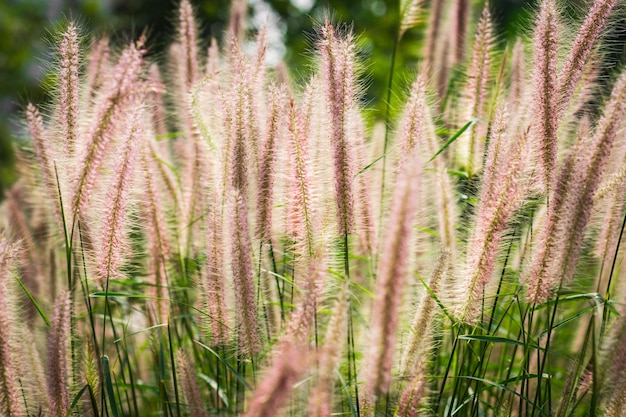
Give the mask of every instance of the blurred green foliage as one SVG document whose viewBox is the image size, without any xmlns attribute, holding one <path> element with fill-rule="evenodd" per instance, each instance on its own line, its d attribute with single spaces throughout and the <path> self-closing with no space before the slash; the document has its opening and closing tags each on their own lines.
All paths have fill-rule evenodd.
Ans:
<svg viewBox="0 0 626 417">
<path fill-rule="evenodd" d="M 52 78 L 50 62 L 54 55 L 52 38 L 61 21 L 77 18 L 84 35 L 110 33 L 114 42 L 123 43 L 147 29 L 150 40 L 150 53 L 158 58 L 175 33 L 175 12 L 178 1 L 174 0 L 5 0 L 0 2 L 0 198 L 5 187 L 15 179 L 11 139 L 21 135 L 21 111 L 27 102 L 41 103 L 51 100 L 43 86 Z M 268 6 L 280 17 L 280 27 L 286 50 L 283 58 L 296 81 L 300 81 L 307 76 L 315 24 L 329 13 L 336 22 L 350 22 L 362 45 L 365 95 L 375 118 L 383 118 L 385 90 L 388 81 L 390 60 L 396 33 L 398 0 L 248 0 L 251 15 Z M 530 11 L 529 0 L 492 0 L 491 3 L 499 33 L 506 34 L 499 41 L 514 37 Z M 197 10 L 203 40 L 221 36 L 228 21 L 229 0 L 191 0 Z M 419 26 L 406 34 L 399 49 L 396 64 L 396 86 L 402 88 L 415 71 L 422 42 L 422 32 Z M 480 10 L 481 4 L 476 4 L 476 11 Z"/>
</svg>

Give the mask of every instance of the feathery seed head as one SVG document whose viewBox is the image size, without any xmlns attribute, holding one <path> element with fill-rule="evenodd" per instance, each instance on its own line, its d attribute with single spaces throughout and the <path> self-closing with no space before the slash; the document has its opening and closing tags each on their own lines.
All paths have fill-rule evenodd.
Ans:
<svg viewBox="0 0 626 417">
<path fill-rule="evenodd" d="M 545 302 L 556 287 L 571 280 L 579 256 L 586 227 L 590 217 L 594 201 L 593 197 L 599 186 L 603 172 L 626 111 L 626 73 L 623 73 L 614 85 L 611 96 L 605 107 L 604 114 L 596 126 L 593 136 L 589 142 L 581 138 L 577 145 L 573 147 L 562 166 L 557 184 L 551 195 L 551 205 L 547 221 L 544 227 L 541 240 L 527 274 L 528 298 L 531 302 Z"/>
<path fill-rule="evenodd" d="M 49 152 L 50 150 L 48 146 L 49 142 L 42 118 L 38 110 L 33 104 L 29 103 L 26 112 L 28 127 L 33 143 L 36 158 L 38 163 L 46 193 L 50 203 L 54 208 L 55 219 L 60 231 L 62 227 L 63 222 L 59 205 L 57 183 L 53 166 L 53 161 Z"/>
<path fill-rule="evenodd" d="M 178 34 L 182 49 L 183 66 L 185 67 L 183 84 L 188 91 L 192 85 L 197 81 L 198 75 L 198 71 L 197 30 L 192 7 L 189 0 L 182 0 L 179 9 L 179 21 Z"/>
<path fill-rule="evenodd" d="M 9 289 L 9 283 L 14 279 L 12 275 L 19 252 L 18 245 L 9 243 L 6 238 L 0 236 L 0 332 L 2 336 L 0 340 L 0 413 L 13 416 L 24 415 L 18 378 L 19 373 L 18 362 L 18 356 L 12 347 L 12 342 L 15 336 L 16 324 L 16 318 L 13 313 L 10 303 L 12 295 Z"/>
<path fill-rule="evenodd" d="M 67 361 L 68 355 L 68 343 L 70 335 L 70 293 L 67 291 L 60 293 L 55 303 L 54 314 L 48 342 L 48 391 L 50 398 L 51 411 L 53 415 L 65 415 L 69 408 L 68 373 Z"/>
<path fill-rule="evenodd" d="M 400 27 L 398 35 L 398 39 L 402 38 L 405 32 L 413 27 L 418 23 L 419 19 L 419 15 L 421 11 L 422 7 L 423 0 L 402 0 L 400 3 Z"/>
<path fill-rule="evenodd" d="M 268 371 L 267 375 L 260 381 L 258 387 L 250 400 L 248 412 L 243 417 L 272 417 L 280 414 L 280 410 L 288 401 L 296 383 L 306 368 L 307 356 L 306 351 L 293 345 L 283 345 L 284 349 L 276 359 L 274 363 Z"/>
<path fill-rule="evenodd" d="M 344 284 L 340 291 L 327 326 L 323 345 L 318 349 L 318 360 L 319 364 L 318 368 L 317 383 L 309 400 L 308 409 L 308 415 L 316 417 L 330 417 L 332 409 L 333 386 L 335 379 L 335 374 L 336 370 L 339 366 L 346 339 L 345 335 L 348 322 L 349 294 L 348 285 Z"/>
<path fill-rule="evenodd" d="M 145 85 L 136 82 L 143 62 L 142 56 L 144 52 L 139 41 L 137 44 L 133 43 L 125 49 L 112 72 L 111 79 L 107 81 L 99 102 L 95 105 L 93 118 L 86 134 L 86 145 L 82 152 L 75 182 L 75 188 L 72 203 L 72 213 L 75 221 L 78 217 L 79 212 L 84 212 L 88 205 L 90 195 L 95 184 L 96 174 L 105 152 L 106 147 L 112 139 L 115 123 L 119 116 L 134 100 L 133 95 L 143 94 Z"/>
<path fill-rule="evenodd" d="M 534 57 L 532 84 L 532 98 L 534 107 L 538 113 L 536 121 L 533 125 L 533 142 L 538 147 L 539 155 L 539 166 L 541 175 L 545 188 L 550 191 L 553 185 L 556 168 L 557 144 L 557 131 L 559 123 L 559 116 L 557 82 L 557 60 L 559 29 L 559 18 L 557 8 L 554 0 L 543 0 L 536 23 L 533 45 Z"/>
<path fill-rule="evenodd" d="M 588 13 L 571 48 L 566 61 L 559 75 L 558 83 L 559 105 L 563 109 L 569 102 L 583 73 L 586 63 L 592 52 L 594 46 L 601 34 L 611 13 L 619 2 L 619 0 L 595 0 Z"/>
<path fill-rule="evenodd" d="M 351 233 L 354 225 L 354 194 L 352 182 L 355 173 L 351 127 L 348 123 L 350 112 L 356 104 L 355 44 L 352 33 L 344 35 L 337 32 L 327 18 L 320 30 L 322 35 L 318 45 L 318 49 L 322 64 L 322 72 L 331 122 L 331 143 L 333 158 L 338 229 L 340 235 Z"/>
<path fill-rule="evenodd" d="M 466 41 L 466 37 L 468 22 L 470 4 L 469 0 L 455 0 L 454 7 L 453 40 L 452 45 L 454 52 L 453 56 L 455 64 L 456 63 L 463 61 L 465 57 Z"/>
<path fill-rule="evenodd" d="M 461 321 L 472 322 L 479 316 L 478 304 L 492 278 L 499 250 L 499 244 L 511 216 L 528 193 L 530 183 L 524 174 L 523 165 L 528 139 L 528 131 L 509 133 L 506 121 L 508 117 L 506 108 L 500 108 L 497 112 L 490 138 L 479 205 L 476 214 L 474 230 L 468 246 L 466 265 L 466 279 L 462 290 L 465 298 L 457 313 Z"/>
<path fill-rule="evenodd" d="M 420 366 L 411 379 L 401 395 L 397 414 L 398 417 L 416 417 L 420 416 L 420 411 L 419 407 L 427 395 L 426 383 L 425 379 L 424 366 Z"/>
<path fill-rule="evenodd" d="M 462 98 L 463 113 L 459 122 L 463 124 L 475 118 L 483 118 L 488 94 L 487 88 L 490 80 L 491 59 L 493 36 L 493 31 L 488 2 L 483 9 L 476 32 L 476 36 L 472 48 L 472 58 L 471 65 L 468 71 L 466 84 Z M 486 135 L 486 123 L 479 123 L 474 125 L 457 140 L 457 159 L 459 164 L 466 169 L 470 176 L 474 175 L 479 169 L 482 164 L 483 148 L 484 139 Z"/>
<path fill-rule="evenodd" d="M 302 349 L 307 347 L 309 338 L 317 313 L 316 309 L 321 288 L 323 281 L 323 275 L 325 271 L 325 265 L 320 254 L 318 254 L 310 260 L 309 270 L 304 278 L 303 289 L 303 294 L 298 305 L 297 311 L 293 314 L 287 327 L 285 342 L 295 345 L 302 345 Z"/>
<path fill-rule="evenodd" d="M 69 156 L 73 155 L 76 147 L 79 111 L 79 50 L 77 29 L 73 21 L 71 22 L 63 36 L 59 48 L 59 53 L 61 57 L 60 64 L 60 92 L 58 118 L 59 116 L 60 133 L 66 150 Z"/>
<path fill-rule="evenodd" d="M 109 36 L 103 36 L 102 38 L 93 41 L 90 50 L 87 61 L 87 68 L 86 72 L 87 82 L 87 88 L 90 93 L 92 99 L 102 86 L 105 79 L 109 76 L 108 72 L 110 69 L 110 57 Z"/>
<path fill-rule="evenodd" d="M 433 336 L 433 329 L 437 311 L 437 305 L 430 293 L 426 293 L 421 300 L 419 305 L 415 312 L 410 335 L 402 357 L 400 370 L 403 375 L 417 374 L 418 368 L 424 364 L 428 356 L 428 352 Z M 428 284 L 428 286 L 434 295 L 439 297 L 441 284 L 445 281 L 450 270 L 450 252 L 447 248 L 442 248 L 441 253 Z"/>
<path fill-rule="evenodd" d="M 286 94 L 283 88 L 277 87 L 271 87 L 269 94 L 269 114 L 267 124 L 267 131 L 259 169 L 258 188 L 257 186 L 258 196 L 257 200 L 259 208 L 257 218 L 257 229 L 256 233 L 257 237 L 264 241 L 269 240 L 272 226 L 273 191 L 274 187 L 275 167 L 278 152 L 281 146 L 281 126 L 284 122 Z"/>
<path fill-rule="evenodd" d="M 422 170 L 420 156 L 416 153 L 405 165 L 399 175 L 398 182 L 393 195 L 392 203 L 387 232 L 377 272 L 376 292 L 372 315 L 372 341 L 369 356 L 369 365 L 366 376 L 367 382 L 367 393 L 375 396 L 387 393 L 391 382 L 391 370 L 395 348 L 396 331 L 398 326 L 401 297 L 406 279 L 409 272 L 409 244 L 413 230 L 413 221 L 417 210 L 418 180 Z"/>
<path fill-rule="evenodd" d="M 400 153 L 397 169 L 400 170 L 416 149 L 418 142 L 422 140 L 424 135 L 424 125 L 426 105 L 426 80 L 424 76 L 418 75 L 411 88 L 410 95 L 406 105 L 402 119 L 398 137 L 402 140 L 401 144 Z"/>
<path fill-rule="evenodd" d="M 124 277 L 121 270 L 124 254 L 128 253 L 130 246 L 127 235 L 128 231 L 126 226 L 128 199 L 134 180 L 134 172 L 136 167 L 138 150 L 141 146 L 138 142 L 142 140 L 143 105 L 139 104 L 128 115 L 126 131 L 122 145 L 122 151 L 115 166 L 114 175 L 107 194 L 103 228 L 101 236 L 101 244 L 98 256 L 97 277 L 102 281 Z"/>
<path fill-rule="evenodd" d="M 524 44 L 520 38 L 518 38 L 513 46 L 511 64 L 511 73 L 510 77 L 511 81 L 509 92 L 508 100 L 511 105 L 520 104 L 522 103 L 526 85 L 526 64 L 525 59 Z"/>
<path fill-rule="evenodd" d="M 202 287 L 206 294 L 204 295 L 210 314 L 211 321 L 210 325 L 212 338 L 215 344 L 224 344 L 228 341 L 227 322 L 227 309 L 225 299 L 225 271 L 223 257 L 224 259 L 223 216 L 217 193 L 213 193 L 211 200 L 213 202 L 209 207 L 209 212 L 207 216 L 207 230 L 208 234 L 207 241 L 207 267 L 206 282 L 203 283 Z"/>
<path fill-rule="evenodd" d="M 177 370 L 181 382 L 182 390 L 188 406 L 190 415 L 192 417 L 208 417 L 209 415 L 205 410 L 197 381 L 195 367 L 192 361 L 188 357 L 182 349 L 178 349 L 176 353 L 176 362 Z"/>
<path fill-rule="evenodd" d="M 430 6 L 431 10 L 428 25 L 428 31 L 426 37 L 426 46 L 424 54 L 424 67 L 429 74 L 433 74 L 436 69 L 435 67 L 436 53 L 437 49 L 442 46 L 440 30 L 442 25 L 442 20 L 444 9 L 444 0 L 433 0 Z"/>
<path fill-rule="evenodd" d="M 235 42 L 240 43 L 243 41 L 246 30 L 246 26 L 247 0 L 233 0 L 231 3 L 230 18 L 227 32 L 230 42 Z"/>
<path fill-rule="evenodd" d="M 232 236 L 232 271 L 238 312 L 239 346 L 243 353 L 254 355 L 261 350 L 254 286 L 254 275 L 250 234 L 248 223 L 248 211 L 245 201 L 239 193 L 234 192 L 230 203 L 230 232 Z"/>
</svg>

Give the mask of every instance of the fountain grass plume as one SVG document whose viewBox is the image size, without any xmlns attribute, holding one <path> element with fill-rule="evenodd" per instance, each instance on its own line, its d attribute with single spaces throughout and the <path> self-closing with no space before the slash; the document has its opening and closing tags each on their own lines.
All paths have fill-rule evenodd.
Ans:
<svg viewBox="0 0 626 417">
<path fill-rule="evenodd" d="M 528 131 L 510 132 L 507 125 L 508 115 L 506 108 L 500 107 L 496 114 L 490 137 L 479 200 L 472 234 L 468 246 L 465 265 L 466 279 L 462 288 L 464 298 L 456 316 L 463 322 L 474 322 L 480 316 L 479 305 L 481 299 L 486 296 L 485 292 L 493 276 L 500 247 L 500 242 L 512 215 L 529 193 L 529 183 L 524 173 L 523 165 L 528 145 Z"/>
<path fill-rule="evenodd" d="M 403 294 L 405 281 L 411 269 L 408 263 L 413 224 L 418 206 L 418 179 L 422 171 L 420 155 L 415 151 L 412 157 L 406 161 L 400 173 L 391 203 L 391 211 L 387 225 L 388 229 L 383 245 L 383 249 L 377 271 L 376 294 L 372 314 L 372 338 L 368 356 L 369 365 L 366 372 L 366 392 L 374 397 L 387 393 L 391 383 L 391 372 L 395 348 L 396 332 L 398 325 L 400 306 L 403 298 L 398 295 Z"/>
<path fill-rule="evenodd" d="M 168 322 L 169 307 L 165 293 L 167 284 L 167 264 L 171 256 L 171 245 L 162 204 L 162 194 L 157 184 L 158 176 L 157 165 L 161 163 L 156 160 L 157 156 L 153 153 L 149 142 L 145 140 L 141 155 L 141 160 L 144 176 L 144 188 L 146 196 L 146 203 L 143 214 L 146 220 L 146 231 L 148 255 L 149 277 L 151 281 L 156 303 L 158 318 L 163 324 Z"/>
<path fill-rule="evenodd" d="M 253 157 L 252 145 L 250 135 L 249 116 L 252 110 L 250 106 L 250 85 L 251 69 L 237 43 L 232 43 L 229 53 L 229 61 L 233 70 L 234 82 L 232 93 L 232 97 L 227 100 L 229 113 L 226 117 L 226 124 L 229 129 L 227 141 L 228 153 L 227 176 L 230 189 L 236 190 L 247 202 L 249 178 Z M 253 164 L 259 164 L 256 159 Z"/>
<path fill-rule="evenodd" d="M 69 354 L 70 320 L 70 292 L 64 291 L 57 298 L 55 303 L 54 314 L 48 342 L 48 392 L 52 415 L 65 415 L 69 409 L 70 403 L 68 385 L 69 379 L 67 362 Z"/>
<path fill-rule="evenodd" d="M 254 355 L 260 351 L 261 345 L 254 286 L 254 277 L 251 242 L 248 221 L 248 211 L 245 201 L 240 193 L 234 192 L 229 206 L 230 214 L 230 232 L 232 236 L 232 272 L 236 298 L 238 322 L 239 347 L 242 353 Z"/>
<path fill-rule="evenodd" d="M 267 371 L 266 375 L 259 383 L 258 387 L 253 393 L 249 401 L 248 411 L 242 416 L 246 417 L 272 417 L 280 415 L 280 410 L 288 403 L 291 392 L 306 368 L 308 357 L 307 352 L 294 345 L 283 345 L 284 348 Z"/>
<path fill-rule="evenodd" d="M 51 156 L 49 147 L 50 143 L 48 133 L 44 125 L 43 120 L 39 111 L 33 104 L 29 103 L 26 110 L 26 115 L 29 132 L 32 140 L 36 158 L 46 194 L 50 204 L 54 207 L 54 214 L 58 229 L 62 230 L 63 223 L 60 208 L 58 202 L 58 189 L 54 171 L 52 155 Z"/>
<path fill-rule="evenodd" d="M 558 80 L 558 98 L 560 106 L 565 107 L 573 95 L 577 85 L 581 78 L 586 64 L 593 50 L 593 48 L 605 27 L 608 19 L 615 8 L 618 4 L 620 0 L 595 0 L 591 6 L 579 31 L 576 37 L 561 71 Z"/>
<path fill-rule="evenodd" d="M 511 105 L 521 104 L 523 101 L 525 89 L 527 88 L 526 77 L 527 72 L 526 67 L 526 62 L 524 50 L 524 42 L 519 38 L 517 38 L 513 47 L 511 63 L 511 72 L 510 76 L 511 82 L 510 84 L 508 100 Z"/>
<path fill-rule="evenodd" d="M 312 417 L 331 417 L 333 406 L 333 387 L 336 376 L 335 374 L 340 364 L 341 355 L 345 347 L 346 331 L 348 320 L 348 313 L 349 303 L 348 298 L 350 295 L 346 284 L 340 290 L 327 326 L 324 341 L 318 352 L 317 382 L 309 399 L 308 406 L 308 414 Z"/>
<path fill-rule="evenodd" d="M 310 259 L 309 268 L 305 276 L 301 285 L 302 289 L 302 294 L 299 298 L 298 307 L 289 320 L 286 331 L 283 338 L 285 342 L 295 345 L 300 345 L 300 348 L 306 351 L 313 327 L 316 322 L 317 307 L 321 291 L 324 281 L 324 276 L 326 269 L 322 254 L 318 252 L 315 257 Z"/>
<path fill-rule="evenodd" d="M 9 220 L 8 231 L 13 241 L 20 241 L 20 274 L 23 280 L 26 284 L 34 293 L 38 293 L 42 292 L 45 285 L 43 278 L 44 263 L 38 256 L 38 244 L 35 240 L 33 234 L 30 229 L 28 220 L 21 208 L 24 203 L 24 197 L 18 187 L 5 192 L 7 211 L 7 216 Z"/>
<path fill-rule="evenodd" d="M 453 28 L 452 48 L 454 52 L 453 55 L 454 63 L 462 62 L 465 58 L 466 50 L 466 39 L 470 8 L 469 0 L 455 0 L 454 5 Z"/>
<path fill-rule="evenodd" d="M 246 0 L 233 0 L 231 3 L 230 14 L 228 28 L 226 32 L 230 38 L 230 42 L 235 41 L 239 43 L 243 41 L 246 30 L 246 22 L 247 4 Z"/>
<path fill-rule="evenodd" d="M 79 109 L 79 46 L 78 31 L 74 22 L 70 22 L 65 32 L 59 45 L 60 64 L 59 75 L 60 84 L 59 87 L 59 98 L 58 111 L 59 135 L 63 140 L 64 148 L 69 157 L 74 154 L 78 137 Z"/>
<path fill-rule="evenodd" d="M 182 0 L 179 7 L 178 39 L 181 44 L 182 52 L 182 58 L 184 70 L 182 84 L 188 92 L 192 85 L 197 81 L 199 72 L 197 38 L 197 30 L 192 6 L 189 0 Z"/>
<path fill-rule="evenodd" d="M 594 197 L 594 205 L 598 203 L 599 199 L 599 195 L 605 193 L 609 194 L 606 210 L 596 244 L 596 256 L 607 262 L 617 248 L 616 243 L 619 237 L 619 231 L 620 223 L 625 204 L 623 200 L 622 196 L 626 194 L 626 169 L 615 174 L 604 183 L 601 189 L 597 191 Z"/>
<path fill-rule="evenodd" d="M 427 81 L 426 76 L 419 74 L 412 84 L 409 97 L 400 122 L 400 127 L 397 137 L 401 141 L 396 171 L 400 170 L 413 152 L 418 152 L 422 155 L 423 163 L 432 163 L 434 168 L 424 171 L 425 183 L 431 180 L 435 183 L 435 200 L 438 223 L 438 230 L 442 244 L 452 252 L 452 257 L 456 259 L 456 234 L 454 230 L 456 218 L 455 198 L 453 194 L 453 186 L 446 169 L 446 164 L 443 158 L 436 158 L 432 161 L 428 161 L 428 157 L 435 155 L 440 147 L 433 122 L 427 92 Z M 423 186 L 428 187 L 430 183 Z"/>
<path fill-rule="evenodd" d="M 408 160 L 414 152 L 419 143 L 424 140 L 425 132 L 426 106 L 427 108 L 426 97 L 426 79 L 422 76 L 418 76 L 411 86 L 410 95 L 407 101 L 400 124 L 398 138 L 401 140 L 399 152 L 399 157 L 396 168 L 397 173 L 401 171 Z"/>
<path fill-rule="evenodd" d="M 327 18 L 320 29 L 321 37 L 317 47 L 320 60 L 324 86 L 330 114 L 331 132 L 330 143 L 332 148 L 335 183 L 335 195 L 337 207 L 337 214 L 338 232 L 341 237 L 352 232 L 354 228 L 354 193 L 352 181 L 355 173 L 353 146 L 351 139 L 352 134 L 349 124 L 349 113 L 356 104 L 356 94 L 357 90 L 355 68 L 355 45 L 352 33 L 343 35 L 334 28 Z"/>
<path fill-rule="evenodd" d="M 221 61 L 219 47 L 216 39 L 213 37 L 210 42 L 210 45 L 207 51 L 207 59 L 205 73 L 205 77 L 209 77 L 219 71 Z"/>
<path fill-rule="evenodd" d="M 161 92 L 157 92 L 151 95 L 149 102 L 153 109 L 152 126 L 156 136 L 159 137 L 166 137 L 167 133 L 166 118 L 166 112 L 163 100 L 163 95 Z M 158 64 L 154 63 L 149 66 L 148 73 L 148 80 L 155 85 L 163 85 L 163 84 Z"/>
<path fill-rule="evenodd" d="M 360 237 L 360 244 L 364 254 L 374 254 L 378 246 L 376 232 L 371 186 L 373 179 L 371 170 L 358 173 L 355 182 L 355 215 L 356 232 Z M 354 150 L 357 166 L 366 166 L 367 162 L 366 155 L 366 138 L 365 123 L 358 110 L 351 112 L 354 125 Z"/>
<path fill-rule="evenodd" d="M 267 131 L 260 162 L 258 184 L 257 188 L 258 196 L 257 201 L 258 207 L 258 211 L 256 227 L 256 236 L 263 241 L 267 241 L 271 238 L 272 218 L 274 180 L 276 168 L 275 165 L 278 153 L 282 145 L 281 131 L 280 127 L 284 122 L 286 103 L 286 94 L 284 90 L 279 87 L 271 87 L 269 97 L 269 113 Z"/>
<path fill-rule="evenodd" d="M 428 394 L 427 389 L 427 383 L 423 366 L 419 366 L 403 391 L 400 397 L 396 415 L 398 417 L 417 417 L 421 415 L 420 406 L 424 404 Z"/>
<path fill-rule="evenodd" d="M 401 360 L 400 371 L 402 375 L 417 375 L 421 373 L 416 370 L 428 361 L 429 351 L 432 344 L 438 307 L 434 298 L 429 292 L 422 291 L 423 295 L 416 309 L 408 340 Z M 428 283 L 428 287 L 435 297 L 439 297 L 441 287 L 450 272 L 451 255 L 449 250 L 444 247 L 441 251 L 434 270 Z"/>
<path fill-rule="evenodd" d="M 430 6 L 430 10 L 428 26 L 428 31 L 426 37 L 426 46 L 424 54 L 424 65 L 428 73 L 432 75 L 435 69 L 434 66 L 436 58 L 436 51 L 439 43 L 441 43 L 440 37 L 440 33 L 442 22 L 445 3 L 443 0 L 433 0 Z"/>
<path fill-rule="evenodd" d="M 547 220 L 542 232 L 542 237 L 527 273 L 528 295 L 529 300 L 536 303 L 545 302 L 554 290 L 571 280 L 582 246 L 584 235 L 591 213 L 594 201 L 593 197 L 600 184 L 603 172 L 626 111 L 626 73 L 623 73 L 614 85 L 610 98 L 590 140 L 581 138 L 562 164 L 557 184 L 551 195 L 551 205 Z"/>
<path fill-rule="evenodd" d="M 313 182 L 311 173 L 308 137 L 309 133 L 308 119 L 301 108 L 296 104 L 292 97 L 289 104 L 289 151 L 291 171 L 294 175 L 290 175 L 288 197 L 289 195 L 287 229 L 297 243 L 296 252 L 305 256 L 312 257 L 314 252 L 314 225 L 313 221 L 315 217 L 311 186 Z"/>
<path fill-rule="evenodd" d="M 176 353 L 176 362 L 177 370 L 188 409 L 190 417 L 208 417 L 209 415 L 205 408 L 198 384 L 195 368 L 196 368 L 183 349 L 178 349 Z"/>
<path fill-rule="evenodd" d="M 21 398 L 21 390 L 18 378 L 20 371 L 18 367 L 17 355 L 13 348 L 14 339 L 16 335 L 15 330 L 18 324 L 13 313 L 11 303 L 15 298 L 9 288 L 19 251 L 18 246 L 10 243 L 6 238 L 0 236 L 0 331 L 2 335 L 0 339 L 0 412 L 8 416 L 15 417 L 24 415 L 24 410 Z"/>
<path fill-rule="evenodd" d="M 557 66 L 557 61 L 559 30 L 559 16 L 554 0 L 546 0 L 541 3 L 539 14 L 536 23 L 533 50 L 534 57 L 532 83 L 532 97 L 533 107 L 537 109 L 538 113 L 537 121 L 533 124 L 533 142 L 538 145 L 540 171 L 544 187 L 549 191 L 553 186 L 556 169 L 558 117 Z"/>
<path fill-rule="evenodd" d="M 92 100 L 105 81 L 107 79 L 110 68 L 110 54 L 109 37 L 105 35 L 98 39 L 93 39 L 87 60 L 86 79 L 87 77 L 86 85 L 87 91 L 90 91 L 90 97 Z"/>
<path fill-rule="evenodd" d="M 423 0 L 400 0 L 400 21 L 398 35 L 398 39 L 402 38 L 405 32 L 413 27 L 418 24 L 420 16 L 422 10 Z"/>
<path fill-rule="evenodd" d="M 142 103 L 136 103 L 128 116 L 126 131 L 123 136 L 121 153 L 116 163 L 112 180 L 107 193 L 106 204 L 104 211 L 104 225 L 101 235 L 101 243 L 97 256 L 97 271 L 96 276 L 103 282 L 109 279 L 115 279 L 124 277 L 121 267 L 130 250 L 130 243 L 128 237 L 128 200 L 135 177 L 135 172 L 138 161 L 138 150 L 142 146 L 144 115 Z"/>
<path fill-rule="evenodd" d="M 581 168 L 585 175 L 583 186 L 580 194 L 572 193 L 571 197 L 576 197 L 578 201 L 572 206 L 567 207 L 569 215 L 563 226 L 565 231 L 569 231 L 570 235 L 565 241 L 565 250 L 561 259 L 563 263 L 562 274 L 567 281 L 573 276 L 575 268 L 582 245 L 585 230 L 588 223 L 593 205 L 593 197 L 600 184 L 615 141 L 621 128 L 626 110 L 626 72 L 619 77 L 615 84 L 610 98 L 605 107 L 603 115 L 597 125 L 590 143 L 591 147 L 587 149 L 588 155 Z"/>
<path fill-rule="evenodd" d="M 466 83 L 462 99 L 462 115 L 459 123 L 464 124 L 475 118 L 481 118 L 485 116 L 485 107 L 487 99 L 492 57 L 493 30 L 488 2 L 484 8 L 476 30 L 476 36 L 473 43 L 471 64 L 468 70 Z M 483 139 L 487 131 L 485 122 L 471 125 L 468 132 L 458 139 L 457 154 L 457 160 L 461 167 L 465 169 L 470 177 L 481 169 L 483 153 Z"/>
<path fill-rule="evenodd" d="M 105 83 L 106 87 L 102 90 L 101 95 L 94 107 L 92 119 L 86 134 L 85 148 L 81 150 L 75 184 L 74 193 L 72 199 L 72 210 L 73 218 L 72 223 L 78 219 L 79 212 L 85 211 L 89 201 L 89 197 L 94 187 L 97 172 L 107 147 L 112 138 L 115 122 L 133 101 L 133 95 L 144 93 L 145 85 L 137 84 L 137 80 L 143 64 L 143 57 L 142 40 L 137 44 L 133 43 L 123 52 L 116 65 L 112 70 L 110 79 Z"/>
<path fill-rule="evenodd" d="M 207 216 L 207 251 L 206 274 L 199 279 L 203 280 L 201 287 L 202 289 L 202 301 L 209 312 L 210 326 L 205 326 L 211 329 L 211 335 L 214 344 L 219 345 L 225 344 L 228 340 L 227 311 L 225 300 L 225 282 L 224 278 L 225 274 L 224 259 L 223 215 L 220 206 L 218 202 L 217 193 L 213 193 L 211 200 L 212 202 L 209 206 L 209 212 Z"/>
<path fill-rule="evenodd" d="M 613 326 L 610 337 L 604 351 L 602 352 L 600 373 L 596 374 L 601 380 L 603 409 L 607 410 L 605 416 L 617 417 L 621 415 L 626 408 L 626 402 L 624 396 L 626 385 L 626 373 L 623 367 L 614 365 L 625 363 L 626 359 L 626 326 L 624 322 L 616 322 Z"/>
</svg>

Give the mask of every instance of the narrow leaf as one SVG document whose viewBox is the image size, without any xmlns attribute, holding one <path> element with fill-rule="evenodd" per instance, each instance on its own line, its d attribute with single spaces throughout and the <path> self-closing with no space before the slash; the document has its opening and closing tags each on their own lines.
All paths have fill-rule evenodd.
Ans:
<svg viewBox="0 0 626 417">
<path fill-rule="evenodd" d="M 22 289 L 26 294 L 32 303 L 35 308 L 42 318 L 48 327 L 51 327 L 51 323 L 31 293 L 26 287 L 20 279 L 16 277 L 16 279 Z"/>
<path fill-rule="evenodd" d="M 458 131 L 450 138 L 446 142 L 430 159 L 428 162 L 430 162 L 436 158 L 440 154 L 455 141 L 468 129 L 482 119 L 478 118 L 474 118 L 468 122 Z"/>
<path fill-rule="evenodd" d="M 104 378 L 104 383 L 106 392 L 109 399 L 110 406 L 114 417 L 119 417 L 118 409 L 114 393 L 113 388 L 110 371 L 110 364 L 109 359 L 107 355 L 103 355 L 101 358 L 102 373 Z"/>
</svg>

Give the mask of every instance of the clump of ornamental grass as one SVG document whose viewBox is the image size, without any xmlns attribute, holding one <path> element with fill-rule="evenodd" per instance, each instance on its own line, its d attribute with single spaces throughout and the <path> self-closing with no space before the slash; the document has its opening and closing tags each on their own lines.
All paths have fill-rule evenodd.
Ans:
<svg viewBox="0 0 626 417">
<path fill-rule="evenodd" d="M 24 108 L 25 140 L 18 143 L 20 179 L 6 195 L 0 213 L 0 414 L 13 417 L 42 415 L 297 416 L 622 416 L 626 410 L 622 307 L 625 302 L 622 239 L 624 230 L 626 73 L 616 66 L 610 76 L 599 76 L 605 35 L 624 8 L 621 0 L 593 0 L 581 22 L 568 22 L 557 0 L 542 0 L 537 6 L 531 33 L 505 45 L 487 2 L 401 1 L 394 50 L 406 47 L 404 34 L 425 23 L 421 60 L 406 88 L 394 89 L 394 56 L 391 63 L 383 124 L 367 111 L 362 54 L 351 28 L 324 18 L 315 30 L 310 79 L 298 86 L 282 70 L 266 66 L 267 31 L 247 28 L 245 2 L 235 0 L 223 39 L 201 40 L 193 2 L 182 0 L 176 13 L 178 30 L 162 60 L 151 61 L 145 34 L 123 46 L 110 43 L 109 37 L 86 39 L 77 23 L 68 22 L 56 47 L 54 101 L 44 106 L 28 103 Z"/>
</svg>

